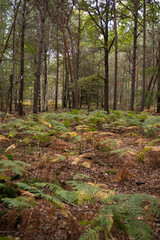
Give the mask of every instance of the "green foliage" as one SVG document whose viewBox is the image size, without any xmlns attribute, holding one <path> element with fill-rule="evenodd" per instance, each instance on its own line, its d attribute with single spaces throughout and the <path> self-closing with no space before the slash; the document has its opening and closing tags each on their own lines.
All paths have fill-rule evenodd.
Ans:
<svg viewBox="0 0 160 240">
<path fill-rule="evenodd" d="M 160 130 L 160 116 L 155 116 L 157 117 L 153 116 L 151 116 L 146 119 L 144 121 L 142 125 L 145 133 L 146 133 L 147 136 L 150 136 L 154 134 L 159 130 Z"/>
<path fill-rule="evenodd" d="M 113 225 L 119 230 L 125 231 L 132 239 L 151 240 L 152 238 L 152 232 L 151 227 L 149 223 L 153 216 L 156 217 L 160 215 L 160 200 L 152 196 L 145 194 L 121 194 L 110 197 L 106 199 L 106 206 L 99 210 L 92 221 L 90 221 L 90 225 L 86 233 L 85 233 L 79 238 L 80 240 L 85 239 L 85 240 L 92 239 L 98 239 L 98 231 L 104 231 L 105 235 L 105 239 L 109 239 L 109 238 Z M 92 235 L 92 232 L 96 232 L 96 235 Z"/>
<path fill-rule="evenodd" d="M 26 167 L 30 166 L 30 165 L 22 161 L 18 160 L 14 161 L 10 160 L 0 160 L 0 168 L 1 166 L 0 172 L 5 172 L 6 170 L 10 170 L 12 173 L 17 174 L 21 176 L 22 176 L 23 172 L 25 171 Z"/>
<path fill-rule="evenodd" d="M 34 202 L 33 198 L 20 196 L 21 197 L 11 198 L 2 198 L 1 201 L 6 204 L 9 208 L 14 207 L 19 207 L 17 208 L 21 209 L 25 207 L 27 207 L 34 206 L 35 204 L 35 200 Z"/>
<path fill-rule="evenodd" d="M 143 148 L 138 154 L 137 152 L 137 160 L 140 162 L 145 162 L 146 160 L 146 153 L 150 151 L 151 149 L 151 147 L 147 147 L 149 146 L 145 147 L 144 146 L 144 150 Z"/>
<path fill-rule="evenodd" d="M 152 146 L 156 146 L 155 145 L 160 143 L 160 135 L 159 138 L 155 139 L 148 143 L 148 145 Z"/>
<path fill-rule="evenodd" d="M 98 240 L 99 238 L 99 231 L 102 229 L 100 227 L 96 227 L 91 229 L 90 227 L 82 236 L 80 236 L 79 240 Z"/>
<path fill-rule="evenodd" d="M 109 153 L 113 154 L 117 154 L 121 157 L 125 155 L 128 151 L 132 151 L 132 149 L 127 147 L 125 148 L 121 148 L 114 150 Z"/>
</svg>

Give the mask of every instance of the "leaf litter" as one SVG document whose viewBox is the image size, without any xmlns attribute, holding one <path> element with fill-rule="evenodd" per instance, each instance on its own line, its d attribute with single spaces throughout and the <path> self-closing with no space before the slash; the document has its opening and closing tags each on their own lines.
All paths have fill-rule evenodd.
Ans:
<svg viewBox="0 0 160 240">
<path fill-rule="evenodd" d="M 10 158 L 14 160 L 18 159 L 29 164 L 28 171 L 24 171 L 21 181 L 35 181 L 52 183 L 55 181 L 59 182 L 60 186 L 67 190 L 72 190 L 71 186 L 68 182 L 73 180 L 76 174 L 80 174 L 88 177 L 83 179 L 83 182 L 99 185 L 104 189 L 100 196 L 103 197 L 107 191 L 112 191 L 117 194 L 124 193 L 145 193 L 160 197 L 160 165 L 159 152 L 160 143 L 156 140 L 156 146 L 150 146 L 150 144 L 160 133 L 160 131 L 150 136 L 146 135 L 146 128 L 142 131 L 141 127 L 133 126 L 122 128 L 122 125 L 109 128 L 109 127 L 98 130 L 91 131 L 91 127 L 82 116 L 84 120 L 75 126 L 68 127 L 68 132 L 61 132 L 60 128 L 54 132 L 52 137 L 52 125 L 50 121 L 44 119 L 38 122 L 49 128 L 49 133 L 46 144 L 42 141 L 41 137 L 37 138 L 34 133 L 27 133 L 27 139 L 32 139 L 32 144 L 23 142 L 26 136 L 21 130 L 16 129 L 16 135 L 11 138 L 12 145 L 9 138 L 10 133 L 3 135 L 3 130 L 0 131 L 1 151 L 1 157 Z M 19 220 L 16 212 L 11 209 L 8 211 L 7 207 L 0 203 L 0 209 L 3 214 L 7 211 L 7 216 L 4 214 L 0 219 L 0 236 L 11 235 L 23 240 L 34 239 L 42 240 L 45 239 L 56 239 L 60 240 L 71 239 L 77 240 L 85 228 L 80 222 L 86 220 L 91 220 L 103 204 L 95 198 L 95 204 L 93 205 L 88 202 L 78 206 L 73 203 L 64 202 L 65 208 L 61 211 L 46 200 L 37 197 L 32 193 L 27 190 L 20 189 L 18 195 L 25 196 L 35 199 L 36 205 L 29 208 L 25 208 L 21 210 L 21 217 Z M 154 240 L 160 239 L 160 224 L 158 219 L 154 229 Z M 121 236 L 115 231 L 113 234 L 115 239 L 128 239 L 128 237 L 122 234 Z M 54 196 L 54 192 L 48 189 L 44 189 L 46 194 L 50 194 Z M 145 162 L 139 157 L 139 153 L 145 157 Z M 145 147 L 149 145 L 150 149 L 144 152 Z M 11 218 L 14 220 L 11 224 L 7 219 Z M 13 183 L 19 180 L 12 180 Z M 0 176 L 1 183 L 3 178 Z M 7 176 L 11 177 L 9 172 Z M 101 239 L 105 239 L 102 235 Z"/>
</svg>

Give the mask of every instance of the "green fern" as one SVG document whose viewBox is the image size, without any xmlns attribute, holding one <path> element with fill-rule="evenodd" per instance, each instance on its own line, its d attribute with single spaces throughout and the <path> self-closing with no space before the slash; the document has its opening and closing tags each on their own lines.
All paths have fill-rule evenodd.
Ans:
<svg viewBox="0 0 160 240">
<path fill-rule="evenodd" d="M 154 134 L 159 130 L 160 130 L 160 123 L 159 125 L 160 121 L 160 116 L 155 116 L 157 117 L 153 116 L 150 116 L 152 117 L 148 117 L 147 120 L 146 118 L 142 125 L 145 133 L 146 133 L 147 136 L 150 136 Z"/>
<path fill-rule="evenodd" d="M 160 214 L 160 199 L 156 199 L 155 197 L 145 194 L 121 194 L 110 197 L 106 199 L 106 206 L 99 210 L 92 221 L 90 222 L 90 226 L 87 232 L 92 232 L 96 227 L 101 228 L 98 230 L 104 231 L 105 235 L 105 239 L 108 239 L 113 225 L 115 225 L 118 230 L 122 230 L 126 232 L 132 239 L 139 240 L 152 240 L 152 230 L 148 222 L 152 216 L 158 217 Z M 89 235 L 85 233 L 79 238 L 82 239 L 88 240 L 86 239 L 91 239 Z M 96 237 L 92 239 L 98 239 L 96 234 Z"/>
<path fill-rule="evenodd" d="M 7 205 L 9 207 L 16 207 L 21 208 L 34 206 L 35 204 L 35 200 L 34 202 L 33 198 L 28 197 L 24 197 L 20 196 L 21 197 L 11 198 L 2 198 L 1 201 Z"/>
<path fill-rule="evenodd" d="M 17 182 L 16 185 L 22 189 L 26 190 L 34 194 L 35 194 L 36 197 L 44 198 L 55 205 L 55 206 L 59 208 L 63 208 L 63 204 L 60 199 L 56 196 L 54 196 L 46 194 L 41 190 L 37 188 L 38 187 L 42 187 L 41 188 L 47 187 L 51 184 L 47 183 L 34 183 L 34 184 L 36 187 L 33 186 L 31 186 L 25 183 L 19 182 Z"/>
<path fill-rule="evenodd" d="M 80 236 L 79 240 L 98 240 L 99 238 L 99 231 L 102 229 L 99 227 L 98 227 L 91 229 L 90 227 L 84 234 Z"/>
<path fill-rule="evenodd" d="M 18 160 L 14 161 L 10 160 L 0 160 L 0 168 L 1 166 L 0 172 L 4 172 L 9 169 L 14 173 L 19 175 L 22 176 L 23 172 L 27 169 L 25 168 L 30 166 L 30 165 L 22 161 Z"/>
<path fill-rule="evenodd" d="M 128 151 L 132 151 L 132 149 L 127 147 L 125 148 L 121 148 L 114 150 L 110 151 L 111 154 L 117 154 L 121 157 L 125 155 Z"/>
</svg>

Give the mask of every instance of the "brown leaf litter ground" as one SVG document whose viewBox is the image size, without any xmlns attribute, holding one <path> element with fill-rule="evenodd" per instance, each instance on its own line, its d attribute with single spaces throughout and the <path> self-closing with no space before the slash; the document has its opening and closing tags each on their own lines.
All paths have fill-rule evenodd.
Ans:
<svg viewBox="0 0 160 240">
<path fill-rule="evenodd" d="M 7 154 L 12 154 L 13 158 L 26 162 L 30 164 L 28 171 L 24 173 L 23 178 L 36 179 L 41 179 L 45 182 L 52 182 L 54 178 L 58 180 L 63 188 L 68 189 L 72 188 L 66 182 L 73 179 L 73 176 L 77 174 L 86 174 L 93 183 L 103 184 L 104 187 L 116 191 L 116 194 L 123 193 L 145 193 L 160 197 L 160 151 L 157 151 L 156 147 L 152 147 L 149 151 L 143 151 L 145 147 L 155 136 L 151 138 L 140 136 L 136 128 L 129 128 L 124 131 L 116 131 L 112 130 L 91 132 L 86 132 L 85 129 L 75 129 L 71 134 L 61 134 L 56 138 L 51 136 L 48 144 L 41 143 L 37 146 L 37 142 L 33 140 L 28 145 L 18 140 L 22 137 L 12 138 L 9 142 L 4 139 L 0 141 L 1 154 L 4 155 L 7 148 Z M 36 206 L 23 209 L 23 214 L 21 214 L 13 208 L 0 220 L 0 236 L 12 236 L 22 240 L 78 240 L 79 236 L 86 229 L 78 223 L 85 219 L 91 220 L 94 215 L 102 205 L 98 201 L 95 205 L 85 204 L 78 206 L 66 203 L 66 207 L 71 214 L 63 213 L 57 209 L 50 203 L 43 199 L 36 199 Z M 160 239 L 160 221 L 158 218 L 154 224 L 154 234 L 153 239 L 156 240 Z M 125 234 L 113 230 L 112 236 L 114 240 L 129 239 Z M 111 153 L 111 144 L 115 141 L 119 148 L 124 149 L 124 154 L 116 153 Z M 77 143 L 73 141 L 75 134 L 83 136 L 82 141 Z M 1 202 L 0 207 L 1 212 L 7 209 Z M 27 195 L 30 193 L 23 191 L 22 195 Z M 103 233 L 99 239 L 104 240 Z"/>
</svg>

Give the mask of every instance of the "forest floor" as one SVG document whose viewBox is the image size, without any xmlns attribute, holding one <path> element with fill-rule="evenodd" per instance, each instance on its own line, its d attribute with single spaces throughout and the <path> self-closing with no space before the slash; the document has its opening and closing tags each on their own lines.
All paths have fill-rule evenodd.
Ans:
<svg viewBox="0 0 160 240">
<path fill-rule="evenodd" d="M 27 207 L 19 207 L 6 204 L 0 200 L 0 237 L 9 236 L 23 240 L 78 240 L 81 234 L 86 230 L 86 226 L 80 224 L 83 220 L 87 221 L 92 220 L 94 216 L 100 208 L 105 204 L 95 197 L 94 205 L 88 201 L 79 201 L 79 205 L 75 202 L 67 202 L 67 199 L 62 201 L 63 205 L 61 209 L 46 199 L 41 197 L 37 197 L 37 193 L 29 189 L 23 188 L 19 184 L 16 189 L 13 185 L 19 183 L 26 183 L 30 186 L 36 182 L 43 183 L 52 183 L 55 181 L 59 183 L 60 187 L 68 191 L 73 191 L 73 186 L 69 182 L 79 178 L 92 186 L 98 186 L 103 189 L 106 194 L 111 195 L 143 193 L 151 195 L 160 198 L 160 116 L 155 116 L 144 113 L 140 118 L 138 115 L 130 113 L 130 117 L 118 111 L 111 114 L 110 118 L 103 113 L 93 113 L 87 116 L 81 116 L 81 113 L 66 113 L 57 117 L 45 114 L 40 115 L 38 120 L 32 120 L 27 118 L 19 119 L 14 116 L 7 115 L 3 123 L 0 127 L 0 158 L 3 164 L 0 179 L 1 184 L 7 184 L 9 190 L 5 190 L 1 186 L 1 198 L 9 198 L 13 199 L 19 196 L 33 199 L 34 205 Z M 15 162 L 19 160 L 25 163 L 29 164 L 23 174 L 19 174 L 9 165 L 5 169 L 5 161 L 9 160 Z M 123 231 L 118 232 L 115 227 L 113 227 L 108 239 L 131 239 Z M 152 224 L 153 232 L 152 239 L 156 240 L 160 239 L 160 219 L 156 218 Z M 54 196 L 54 190 L 43 188 L 44 193 Z M 101 231 L 98 236 L 100 240 L 106 239 Z M 57 121 L 60 124 L 58 130 L 55 126 Z M 152 123 L 146 123 L 151 119 Z"/>
</svg>

